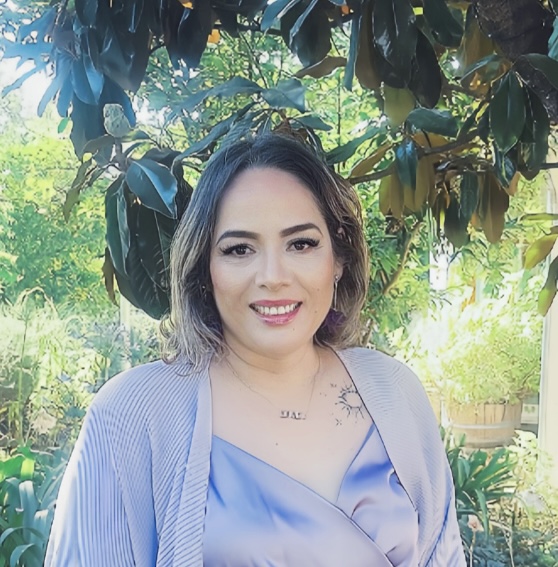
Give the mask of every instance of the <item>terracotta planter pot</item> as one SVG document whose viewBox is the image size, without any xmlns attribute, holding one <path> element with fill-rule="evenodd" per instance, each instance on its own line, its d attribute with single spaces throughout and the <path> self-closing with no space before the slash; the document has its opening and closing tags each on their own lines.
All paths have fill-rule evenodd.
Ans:
<svg viewBox="0 0 558 567">
<path fill-rule="evenodd" d="M 459 439 L 462 435 L 466 436 L 465 446 L 472 448 L 491 448 L 508 445 L 514 437 L 515 431 L 520 425 L 522 404 L 521 402 L 514 404 L 449 404 L 447 408 L 447 416 L 454 435 Z"/>
</svg>

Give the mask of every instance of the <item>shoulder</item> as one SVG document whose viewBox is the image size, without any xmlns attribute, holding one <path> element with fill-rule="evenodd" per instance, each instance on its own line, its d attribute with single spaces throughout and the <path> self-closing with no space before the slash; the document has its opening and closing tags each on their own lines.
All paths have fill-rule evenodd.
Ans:
<svg viewBox="0 0 558 567">
<path fill-rule="evenodd" d="M 127 423 L 131 428 L 139 424 L 146 425 L 159 422 L 167 422 L 175 417 L 177 412 L 189 411 L 196 403 L 200 385 L 203 381 L 205 371 L 194 371 L 190 364 L 178 362 L 169 364 L 160 360 L 137 366 L 118 374 L 105 383 L 96 395 L 89 409 L 89 413 L 100 416 L 108 423 L 117 419 L 118 424 Z"/>
<path fill-rule="evenodd" d="M 383 352 L 363 347 L 355 347 L 337 351 L 337 354 L 352 377 L 360 378 L 367 383 L 373 383 L 375 387 L 386 387 L 407 390 L 414 392 L 422 390 L 422 384 L 414 372 L 404 363 Z"/>
</svg>

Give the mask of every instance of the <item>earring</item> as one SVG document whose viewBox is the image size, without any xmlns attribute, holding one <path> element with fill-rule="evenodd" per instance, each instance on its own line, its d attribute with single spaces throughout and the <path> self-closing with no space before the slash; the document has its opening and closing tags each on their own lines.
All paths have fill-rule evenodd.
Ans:
<svg viewBox="0 0 558 567">
<path fill-rule="evenodd" d="M 335 275 L 334 282 L 334 286 L 333 305 L 333 309 L 337 311 L 337 296 L 338 284 L 340 277 L 339 275 Z"/>
</svg>

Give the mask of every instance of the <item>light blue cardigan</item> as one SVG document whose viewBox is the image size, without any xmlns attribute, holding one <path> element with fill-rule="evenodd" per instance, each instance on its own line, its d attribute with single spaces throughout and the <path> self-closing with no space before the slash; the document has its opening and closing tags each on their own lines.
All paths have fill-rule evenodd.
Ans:
<svg viewBox="0 0 558 567">
<path fill-rule="evenodd" d="M 155 362 L 131 369 L 112 379 L 100 390 L 89 409 L 62 483 L 45 561 L 45 567 L 202 567 L 202 540 L 211 448 L 211 392 L 207 369 L 194 373 L 187 364 Z M 453 482 L 436 421 L 421 383 L 406 366 L 377 351 L 356 348 L 338 352 L 378 429 L 393 465 L 419 516 L 420 567 L 466 567 L 455 511 Z"/>
</svg>

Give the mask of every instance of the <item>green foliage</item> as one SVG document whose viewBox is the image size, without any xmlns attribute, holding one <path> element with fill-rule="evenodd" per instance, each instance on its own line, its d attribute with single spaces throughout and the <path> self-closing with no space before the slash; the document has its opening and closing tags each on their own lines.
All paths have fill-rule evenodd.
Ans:
<svg viewBox="0 0 558 567">
<path fill-rule="evenodd" d="M 550 28 L 556 14 L 538 3 L 532 3 L 530 18 L 517 18 L 509 3 L 504 10 L 485 9 L 481 15 L 470 2 L 386 0 L 360 0 L 355 3 L 288 0 L 270 3 L 254 0 L 225 7 L 215 1 L 197 5 L 166 0 L 142 10 L 143 0 L 108 6 L 81 0 L 74 3 L 57 2 L 34 13 L 24 4 L 9 10 L 2 28 L 4 57 L 31 61 L 34 67 L 10 88 L 17 88 L 31 73 L 52 66 L 54 78 L 40 105 L 40 113 L 53 98 L 62 117 L 71 117 L 73 146 L 83 163 L 66 197 L 66 216 L 86 185 L 111 163 L 125 173 L 109 202 L 107 217 L 109 243 L 103 271 L 112 297 L 115 277 L 124 296 L 154 316 L 162 316 L 168 305 L 166 240 L 172 235 L 173 226 L 161 230 L 155 213 L 161 194 L 174 222 L 182 209 L 171 197 L 182 192 L 185 205 L 190 191 L 183 177 L 183 166 L 198 171 L 217 147 L 256 132 L 277 129 L 306 139 L 342 171 L 359 161 L 366 174 L 349 176 L 355 184 L 390 176 L 378 195 L 380 210 L 389 219 L 433 219 L 438 236 L 458 248 L 467 244 L 473 231 L 483 231 L 490 243 L 498 242 L 504 231 L 506 214 L 520 174 L 530 180 L 539 173 L 547 157 L 550 120 L 558 117 L 556 39 Z M 141 87 L 138 105 L 163 110 L 159 140 L 141 132 L 126 133 L 137 124 L 129 95 Z M 538 304 L 546 312 L 556 292 L 556 270 L 553 266 Z M 154 251 L 156 260 L 150 268 L 131 271 L 143 250 Z M 167 157 L 143 154 L 146 143 L 155 143 Z M 127 128 L 114 130 L 109 109 L 121 108 L 118 122 Z M 527 20 L 541 33 L 524 33 Z M 137 173 L 146 159 L 158 164 Z M 489 29 L 506 29 L 491 39 Z M 139 191 L 142 207 L 133 215 Z M 2 257 L 0 269 L 9 264 L 11 256 Z M 305 68 L 292 73 L 298 59 Z M 319 109 L 321 116 L 306 113 L 309 108 Z M 51 42 L 52 37 L 66 37 L 67 41 Z M 170 159 L 165 144 L 175 148 Z"/>
<path fill-rule="evenodd" d="M 59 453 L 36 452 L 23 445 L 8 455 L 0 450 L 0 563 L 12 567 L 38 567 L 42 565 L 54 512 L 54 506 L 63 472 L 66 465 L 66 457 Z"/>
</svg>

